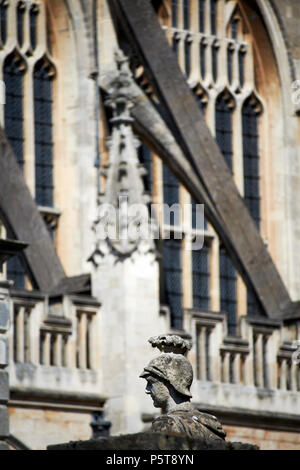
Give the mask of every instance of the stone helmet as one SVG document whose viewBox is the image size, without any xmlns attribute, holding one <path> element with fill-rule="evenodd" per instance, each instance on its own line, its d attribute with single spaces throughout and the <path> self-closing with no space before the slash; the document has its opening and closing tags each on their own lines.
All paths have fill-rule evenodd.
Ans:
<svg viewBox="0 0 300 470">
<path fill-rule="evenodd" d="M 193 370 L 191 365 L 184 355 L 190 347 L 189 343 L 185 340 L 178 336 L 172 335 L 161 335 L 161 336 L 149 339 L 149 341 L 153 347 L 158 347 L 161 351 L 165 351 L 161 355 L 151 360 L 149 364 L 144 369 L 140 377 L 146 379 L 150 376 L 158 377 L 163 379 L 173 386 L 176 391 L 185 396 L 191 398 L 190 388 L 193 380 Z"/>
</svg>

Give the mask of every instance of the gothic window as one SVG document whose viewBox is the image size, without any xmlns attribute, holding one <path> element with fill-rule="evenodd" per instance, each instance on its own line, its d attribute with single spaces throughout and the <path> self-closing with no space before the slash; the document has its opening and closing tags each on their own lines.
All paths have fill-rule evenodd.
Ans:
<svg viewBox="0 0 300 470">
<path fill-rule="evenodd" d="M 24 92 L 23 85 L 24 79 L 25 65 L 22 59 L 17 53 L 13 53 L 6 58 L 4 65 L 4 80 L 6 88 L 6 104 L 4 109 L 5 117 L 4 116 L 6 134 L 14 151 L 16 157 L 20 167 L 23 171 L 24 161 Z"/>
<path fill-rule="evenodd" d="M 205 244 L 201 250 L 192 250 L 192 269 L 193 273 L 192 277 L 193 283 L 193 307 L 198 309 L 202 309 L 209 310 L 210 306 L 209 285 L 209 248 Z"/>
<path fill-rule="evenodd" d="M 225 311 L 227 315 L 228 325 L 228 333 L 232 335 L 236 334 L 237 318 L 236 319 L 237 308 L 236 285 L 236 272 L 230 257 L 225 249 L 222 245 L 220 248 L 220 287 L 221 307 L 221 311 Z"/>
<path fill-rule="evenodd" d="M 17 7 L 17 33 L 18 43 L 21 48 L 22 48 L 24 40 L 24 30 L 25 10 L 25 6 L 23 2 L 20 2 Z"/>
<path fill-rule="evenodd" d="M 38 37 L 37 36 L 37 22 L 38 18 L 39 10 L 37 5 L 33 5 L 30 10 L 30 39 L 32 51 L 36 49 Z"/>
<path fill-rule="evenodd" d="M 178 23 L 178 0 L 171 0 L 172 14 L 172 25 L 173 27 L 177 27 Z"/>
<path fill-rule="evenodd" d="M 216 35 L 217 31 L 217 4 L 218 0 L 211 0 L 211 10 L 210 14 L 211 22 L 211 33 L 212 35 Z"/>
<path fill-rule="evenodd" d="M 199 18 L 199 32 L 203 33 L 204 32 L 205 24 L 205 0 L 199 0 L 199 8 L 198 12 Z"/>
<path fill-rule="evenodd" d="M 1 0 L 0 7 L 0 17 L 1 37 L 1 41 L 3 45 L 6 43 L 7 35 L 7 12 L 8 4 L 6 0 Z"/>
<path fill-rule="evenodd" d="M 163 186 L 164 202 L 170 209 L 173 204 L 179 204 L 179 181 L 170 169 L 165 165 L 163 165 Z M 167 223 L 172 226 L 178 224 L 174 212 L 170 212 L 170 221 L 166 220 Z"/>
<path fill-rule="evenodd" d="M 259 229 L 260 223 L 260 202 L 259 179 L 259 161 L 258 138 L 258 113 L 256 103 L 253 99 L 249 98 L 245 103 L 242 110 L 243 118 L 243 146 L 244 168 L 244 197 L 247 207 Z"/>
<path fill-rule="evenodd" d="M 13 2 L 0 1 L 0 38 L 2 46 L 3 64 L 2 73 L 6 91 L 6 104 L 3 108 L 3 118 L 0 119 L 27 184 L 37 203 L 41 206 L 41 214 L 47 224 L 51 217 L 51 227 L 55 227 L 54 218 L 59 217 L 53 206 L 53 143 L 52 120 L 54 66 L 52 65 L 47 42 L 47 19 L 45 2 L 25 1 L 21 0 Z M 15 287 L 25 288 L 27 284 L 21 258 L 15 257 L 7 263 L 7 278 L 15 282 Z M 12 42 L 15 46 L 12 52 Z M 15 25 L 10 24 L 14 21 Z"/>
<path fill-rule="evenodd" d="M 190 27 L 190 0 L 183 0 L 183 11 L 184 25 L 184 29 L 188 30 Z"/>
<path fill-rule="evenodd" d="M 34 72 L 34 101 L 35 157 L 36 193 L 36 201 L 38 205 L 52 207 L 53 205 L 53 151 L 52 128 L 52 89 L 53 73 L 50 65 L 46 60 L 41 60 L 36 65 Z"/>
<path fill-rule="evenodd" d="M 219 146 L 223 154 L 227 164 L 232 173 L 233 167 L 233 163 L 232 159 L 233 155 L 232 140 L 232 106 L 230 106 L 229 101 L 225 94 L 223 94 L 217 99 L 216 106 L 216 139 Z"/>
<path fill-rule="evenodd" d="M 171 326 L 178 329 L 182 329 L 182 278 L 181 255 L 181 240 L 171 239 L 163 241 L 163 259 L 164 281 L 164 301 L 169 306 L 171 315 Z"/>
</svg>

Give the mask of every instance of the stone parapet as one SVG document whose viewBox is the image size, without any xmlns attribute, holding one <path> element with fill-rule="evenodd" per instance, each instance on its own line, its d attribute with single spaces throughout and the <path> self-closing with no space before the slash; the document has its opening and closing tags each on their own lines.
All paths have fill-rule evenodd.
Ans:
<svg viewBox="0 0 300 470">
<path fill-rule="evenodd" d="M 112 437 L 105 439 L 82 441 L 75 441 L 63 444 L 47 446 L 47 450 L 123 450 L 149 450 L 153 451 L 158 450 L 179 451 L 212 450 L 259 450 L 258 446 L 240 442 L 229 442 L 218 440 L 209 440 L 193 439 L 178 435 L 151 433 L 141 433 L 124 435 Z"/>
</svg>

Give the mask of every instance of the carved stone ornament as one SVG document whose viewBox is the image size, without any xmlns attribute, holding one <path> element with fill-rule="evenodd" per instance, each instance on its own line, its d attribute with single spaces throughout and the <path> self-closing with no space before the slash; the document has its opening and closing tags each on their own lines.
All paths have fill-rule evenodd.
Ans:
<svg viewBox="0 0 300 470">
<path fill-rule="evenodd" d="M 130 95 L 130 89 L 133 79 L 128 64 L 128 60 L 119 49 L 115 54 L 118 71 L 118 75 L 110 88 L 105 104 L 112 109 L 113 115 L 110 121 L 112 128 L 112 133 L 107 143 L 109 148 L 109 160 L 102 172 L 106 179 L 104 192 L 100 194 L 98 212 L 98 216 L 93 226 L 96 236 L 96 249 L 90 259 L 97 265 L 97 258 L 112 252 L 119 256 L 130 256 L 136 249 L 143 253 L 154 250 L 152 224 L 150 220 L 148 204 L 151 201 L 144 188 L 143 177 L 146 173 L 144 166 L 139 161 L 137 152 L 140 142 L 133 132 L 132 127 L 134 120 L 130 114 L 130 110 L 133 105 Z"/>
<path fill-rule="evenodd" d="M 147 379 L 146 393 L 150 395 L 153 401 L 154 406 L 162 409 L 162 415 L 153 421 L 151 431 L 157 433 L 178 434 L 188 436 L 195 439 L 200 438 L 206 440 L 224 440 L 226 435 L 220 423 L 215 416 L 204 413 L 194 409 L 190 401 L 192 396 L 190 390 L 193 380 L 193 372 L 192 367 L 185 355 L 191 346 L 189 342 L 176 335 L 162 335 L 148 339 L 153 347 L 157 347 L 162 353 L 151 361 L 144 369 L 140 377 Z"/>
</svg>

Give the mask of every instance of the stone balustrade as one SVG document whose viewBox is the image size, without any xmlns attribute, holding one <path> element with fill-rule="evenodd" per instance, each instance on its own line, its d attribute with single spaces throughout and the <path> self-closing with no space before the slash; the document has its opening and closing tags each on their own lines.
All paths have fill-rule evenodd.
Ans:
<svg viewBox="0 0 300 470">
<path fill-rule="evenodd" d="M 10 307 L 9 349 L 10 353 L 9 363 L 10 387 L 16 390 L 20 389 L 58 391 L 99 394 L 101 389 L 100 378 L 101 372 L 98 349 L 96 345 L 99 332 L 99 314 L 99 304 L 91 297 L 66 296 L 51 299 L 37 292 L 14 290 L 11 292 Z"/>
<path fill-rule="evenodd" d="M 226 316 L 221 313 L 206 312 L 194 309 L 186 309 L 184 313 L 184 329 L 191 336 L 194 346 L 189 353 L 189 358 L 195 370 L 196 379 L 193 394 L 196 402 L 220 405 L 230 405 L 235 406 L 235 399 L 241 407 L 273 411 L 279 406 L 281 412 L 294 413 L 295 406 L 300 406 L 300 367 L 293 358 L 296 347 L 294 342 L 297 338 L 299 327 L 296 323 L 292 326 L 278 321 L 272 321 L 268 319 L 241 317 L 238 327 L 239 336 L 229 337 Z"/>
</svg>

